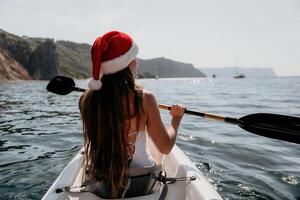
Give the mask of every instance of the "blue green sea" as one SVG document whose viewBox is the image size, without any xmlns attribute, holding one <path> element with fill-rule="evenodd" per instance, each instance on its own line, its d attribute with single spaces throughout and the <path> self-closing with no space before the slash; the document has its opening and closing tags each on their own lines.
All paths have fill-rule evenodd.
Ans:
<svg viewBox="0 0 300 200">
<path fill-rule="evenodd" d="M 74 92 L 66 96 L 59 96 L 45 91 L 47 81 L 19 81 L 17 82 L 0 82 L 0 199 L 41 199 L 44 194 L 67 164 L 82 146 L 82 127 L 78 107 L 79 92 Z M 178 146 L 183 150 L 221 195 L 224 199 L 295 200 L 300 200 L 300 145 L 267 138 L 247 132 L 237 126 L 205 119 L 193 116 L 185 115 L 180 127 L 177 142 Z M 154 79 L 143 79 L 138 81 L 148 90 L 154 93 L 159 103 L 166 104 L 180 103 L 186 105 L 188 109 L 238 118 L 249 114 L 264 112 L 296 116 L 300 117 L 300 77 L 277 77 L 275 78 L 216 79 L 204 78 Z M 160 110 L 165 123 L 169 123 L 169 115 L 167 111 Z M 78 80 L 77 84 L 82 87 L 86 87 L 86 81 Z"/>
</svg>

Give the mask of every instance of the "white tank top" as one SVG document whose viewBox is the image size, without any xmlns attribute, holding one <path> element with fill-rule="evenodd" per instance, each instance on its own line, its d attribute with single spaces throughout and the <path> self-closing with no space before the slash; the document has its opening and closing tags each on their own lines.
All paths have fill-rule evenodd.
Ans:
<svg viewBox="0 0 300 200">
<path fill-rule="evenodd" d="M 147 139 L 146 132 L 144 131 L 139 131 L 137 134 L 137 135 L 135 143 L 135 149 L 130 167 L 140 167 L 151 166 L 155 165 L 155 163 L 152 158 L 150 154 L 147 149 Z"/>
</svg>

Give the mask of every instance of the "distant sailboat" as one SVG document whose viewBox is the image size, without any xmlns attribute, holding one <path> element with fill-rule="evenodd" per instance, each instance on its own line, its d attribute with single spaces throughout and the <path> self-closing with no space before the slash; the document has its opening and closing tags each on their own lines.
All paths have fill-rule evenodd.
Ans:
<svg viewBox="0 0 300 200">
<path fill-rule="evenodd" d="M 155 79 L 159 79 L 158 70 L 155 71 L 155 76 L 154 77 Z"/>
<path fill-rule="evenodd" d="M 236 79 L 245 78 L 245 75 L 243 74 L 238 74 L 233 77 Z"/>
<path fill-rule="evenodd" d="M 236 67 L 237 65 L 236 70 L 236 75 L 233 76 L 233 78 L 237 79 L 246 78 L 246 77 L 243 73 L 239 73 L 238 70 L 238 58 L 236 58 Z"/>
</svg>

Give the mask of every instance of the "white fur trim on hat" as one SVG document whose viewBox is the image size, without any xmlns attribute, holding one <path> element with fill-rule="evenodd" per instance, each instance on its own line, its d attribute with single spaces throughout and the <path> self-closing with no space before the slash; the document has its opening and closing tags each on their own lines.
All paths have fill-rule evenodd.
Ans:
<svg viewBox="0 0 300 200">
<path fill-rule="evenodd" d="M 100 90 L 102 85 L 102 84 L 101 80 L 95 80 L 94 78 L 90 78 L 88 81 L 88 87 L 92 90 Z"/>
<path fill-rule="evenodd" d="M 106 61 L 101 64 L 101 73 L 104 74 L 112 74 L 122 70 L 122 69 L 126 68 L 133 59 L 136 58 L 137 55 L 139 50 L 137 45 L 134 43 L 133 43 L 130 49 L 124 54 L 118 57 L 111 60 Z"/>
</svg>

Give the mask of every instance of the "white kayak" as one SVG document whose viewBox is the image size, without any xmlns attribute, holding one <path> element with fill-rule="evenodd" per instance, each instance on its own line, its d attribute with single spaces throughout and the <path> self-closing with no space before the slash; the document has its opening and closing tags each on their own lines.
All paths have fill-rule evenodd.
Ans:
<svg viewBox="0 0 300 200">
<path fill-rule="evenodd" d="M 176 144 L 168 155 L 156 155 L 156 160 L 158 157 L 161 161 L 162 167 L 166 172 L 168 177 L 188 177 L 195 176 L 196 180 L 179 181 L 168 185 L 168 191 L 165 200 L 221 200 L 222 198 L 219 194 L 203 175 Z M 101 200 L 101 198 L 89 192 L 67 192 L 55 193 L 56 189 L 68 186 L 72 187 L 81 186 L 84 168 L 84 156 L 80 150 L 55 181 L 42 199 L 45 200 L 64 200 L 68 199 L 73 200 L 85 199 L 94 200 Z M 155 200 L 159 199 L 162 189 L 161 189 L 149 195 L 131 198 L 127 199 L 134 200 Z"/>
</svg>

